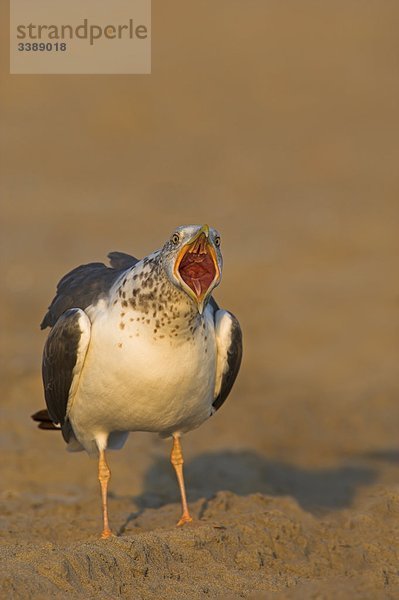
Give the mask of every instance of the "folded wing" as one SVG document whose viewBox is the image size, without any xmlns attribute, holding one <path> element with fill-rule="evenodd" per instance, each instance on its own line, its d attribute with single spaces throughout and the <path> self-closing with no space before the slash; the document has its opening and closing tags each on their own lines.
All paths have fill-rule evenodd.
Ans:
<svg viewBox="0 0 399 600">
<path fill-rule="evenodd" d="M 42 372 L 45 397 L 48 413 L 52 422 L 58 424 L 61 428 L 65 441 L 69 441 L 72 433 L 71 426 L 68 420 L 68 411 L 76 392 L 90 340 L 90 332 L 91 326 L 89 318 L 84 311 L 78 308 L 72 308 L 62 314 L 50 332 L 44 348 L 42 366 Z"/>
<path fill-rule="evenodd" d="M 110 260 L 111 268 L 100 262 L 82 265 L 74 269 L 65 275 L 58 283 L 56 294 L 50 305 L 48 310 L 41 324 L 41 329 L 48 327 L 53 327 L 61 315 L 67 310 L 75 307 L 84 309 L 91 305 L 96 303 L 107 294 L 114 283 L 122 273 L 135 265 L 139 261 L 135 257 L 119 252 L 111 252 L 108 256 Z"/>
<path fill-rule="evenodd" d="M 214 308 L 215 331 L 217 347 L 217 363 L 215 389 L 213 407 L 216 411 L 220 408 L 228 396 L 239 372 L 242 358 L 242 332 L 238 321 L 232 313 L 218 308 L 216 302 L 213 301 L 212 307 Z"/>
</svg>

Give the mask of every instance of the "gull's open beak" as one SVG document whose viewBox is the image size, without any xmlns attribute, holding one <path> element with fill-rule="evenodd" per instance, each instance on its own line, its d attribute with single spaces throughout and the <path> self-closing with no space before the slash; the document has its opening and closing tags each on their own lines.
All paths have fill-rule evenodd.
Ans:
<svg viewBox="0 0 399 600">
<path fill-rule="evenodd" d="M 196 301 L 200 314 L 202 314 L 204 304 L 210 290 L 220 278 L 220 271 L 217 260 L 215 249 L 209 238 L 209 226 L 204 224 L 197 234 L 186 244 L 182 248 L 177 258 L 174 268 L 174 274 L 180 281 L 186 292 Z"/>
</svg>

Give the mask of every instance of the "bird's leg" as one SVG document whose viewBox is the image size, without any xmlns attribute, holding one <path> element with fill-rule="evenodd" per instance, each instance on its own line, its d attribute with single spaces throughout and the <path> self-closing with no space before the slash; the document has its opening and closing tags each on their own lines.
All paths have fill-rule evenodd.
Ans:
<svg viewBox="0 0 399 600">
<path fill-rule="evenodd" d="M 108 482 L 110 478 L 110 470 L 106 461 L 105 456 L 105 450 L 99 450 L 98 477 L 100 482 L 102 499 L 103 519 L 103 531 L 101 537 L 103 539 L 110 537 L 112 533 L 109 527 L 108 517 L 107 500 L 107 492 Z"/>
<path fill-rule="evenodd" d="M 182 509 L 182 515 L 180 519 L 176 525 L 180 526 L 184 524 L 193 520 L 189 512 L 186 496 L 183 472 L 183 463 L 184 463 L 181 445 L 179 435 L 173 435 L 173 445 L 171 453 L 171 462 L 175 470 L 180 490 L 181 495 Z"/>
</svg>

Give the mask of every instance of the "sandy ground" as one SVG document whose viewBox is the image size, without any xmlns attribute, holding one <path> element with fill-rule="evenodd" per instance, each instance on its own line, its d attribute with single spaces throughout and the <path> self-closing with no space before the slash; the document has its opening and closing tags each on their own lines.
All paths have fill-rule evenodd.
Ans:
<svg viewBox="0 0 399 600">
<path fill-rule="evenodd" d="M 190 3 L 153 1 L 153 74 L 148 77 L 9 77 L 6 47 L 1 54 L 1 331 L 2 373 L 1 382 L 0 597 L 5 598 L 267 598 L 362 599 L 399 598 L 399 522 L 398 243 L 399 191 L 398 174 L 399 104 L 397 2 L 260 2 L 204 1 L 195 8 Z M 61 275 L 79 263 L 104 259 L 108 250 L 120 250 L 143 256 L 161 245 L 177 224 L 209 222 L 221 230 L 226 271 L 216 299 L 240 318 L 246 340 L 242 371 L 229 400 L 213 419 L 185 437 L 186 479 L 196 523 L 179 530 L 174 525 L 179 515 L 178 491 L 168 459 L 170 443 L 148 434 L 133 433 L 123 451 L 111 453 L 110 516 L 117 538 L 98 541 L 101 519 L 96 464 L 84 454 L 68 455 L 58 433 L 38 431 L 28 415 L 44 405 L 39 368 L 45 335 L 37 328 Z M 6 2 L 1 2 L 2 39 L 7 40 Z"/>
</svg>

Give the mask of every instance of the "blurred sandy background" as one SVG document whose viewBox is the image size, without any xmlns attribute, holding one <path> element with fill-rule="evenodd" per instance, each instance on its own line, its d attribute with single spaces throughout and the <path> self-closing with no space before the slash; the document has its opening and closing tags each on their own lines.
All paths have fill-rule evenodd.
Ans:
<svg viewBox="0 0 399 600">
<path fill-rule="evenodd" d="M 43 404 L 40 374 L 41 351 L 45 336 L 38 327 L 60 276 L 78 264 L 104 259 L 109 250 L 121 250 L 142 257 L 161 245 L 177 225 L 206 222 L 220 229 L 226 270 L 216 300 L 239 317 L 245 335 L 245 355 L 241 374 L 229 400 L 217 416 L 184 439 L 189 496 L 201 514 L 204 503 L 216 503 L 211 517 L 230 524 L 231 531 L 244 536 L 243 522 L 256 523 L 256 531 L 274 530 L 259 502 L 271 502 L 282 519 L 289 513 L 299 536 L 311 518 L 310 545 L 319 557 L 323 540 L 330 534 L 329 559 L 317 566 L 307 557 L 307 570 L 300 567 L 301 541 L 286 549 L 281 521 L 274 526 L 284 545 L 274 562 L 240 564 L 235 547 L 228 538 L 213 577 L 212 560 L 202 562 L 195 585 L 190 581 L 190 564 L 200 564 L 194 549 L 182 558 L 181 588 L 173 588 L 175 598 L 248 597 L 254 589 L 262 597 L 397 597 L 399 477 L 398 319 L 399 116 L 398 3 L 394 1 L 225 0 L 195 3 L 153 0 L 153 70 L 151 76 L 8 76 L 8 3 L 1 1 L 1 133 L 0 140 L 2 393 L 1 397 L 2 501 L 1 547 L 10 567 L 2 589 L 23 598 L 29 581 L 31 597 L 80 592 L 101 594 L 88 574 L 52 576 L 39 569 L 48 559 L 47 543 L 73 558 L 89 538 L 94 564 L 101 545 L 94 541 L 101 517 L 95 465 L 84 454 L 68 456 L 58 435 L 36 431 L 28 416 Z M 183 544 L 191 534 L 170 529 L 178 513 L 176 485 L 167 463 L 169 445 L 148 434 L 133 434 L 123 452 L 111 454 L 111 521 L 127 536 L 142 535 L 150 556 L 156 534 Z M 103 584 L 104 597 L 157 597 L 151 588 L 134 580 L 129 592 L 119 586 L 129 562 Z M 156 590 L 170 594 L 168 575 L 177 564 L 160 560 L 150 573 Z M 354 550 L 339 563 L 340 545 L 353 519 L 364 524 Z M 247 547 L 259 553 L 268 543 L 253 534 Z"/>
</svg>

